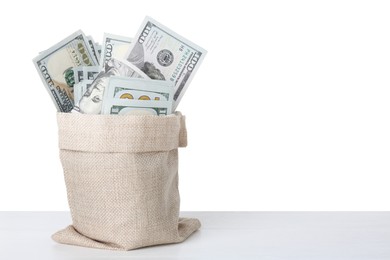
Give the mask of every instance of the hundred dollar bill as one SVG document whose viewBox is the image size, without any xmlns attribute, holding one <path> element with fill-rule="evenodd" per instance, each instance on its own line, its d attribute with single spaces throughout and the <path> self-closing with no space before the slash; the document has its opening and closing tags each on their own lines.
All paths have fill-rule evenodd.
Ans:
<svg viewBox="0 0 390 260">
<path fill-rule="evenodd" d="M 146 100 L 163 101 L 167 101 L 172 102 L 173 96 L 173 82 L 146 79 L 136 78 L 129 78 L 114 76 L 109 79 L 109 82 L 104 94 L 103 105 L 108 100 L 114 98 L 136 100 Z"/>
<path fill-rule="evenodd" d="M 102 53 L 100 61 L 100 65 L 103 69 L 105 65 L 105 64 L 113 58 L 124 59 L 129 49 L 131 42 L 132 39 L 127 37 L 105 33 L 104 36 L 102 44 L 103 45 L 102 49 Z"/>
<path fill-rule="evenodd" d="M 175 110 L 194 75 L 199 67 L 206 54 L 206 50 L 198 46 L 169 29 L 150 17 L 146 17 L 136 35 L 126 56 L 126 59 L 144 72 L 148 76 L 153 79 L 172 81 L 175 86 L 174 105 Z"/>
<path fill-rule="evenodd" d="M 103 108 L 102 114 L 121 115 L 167 115 L 171 114 L 171 110 L 172 102 L 164 101 L 159 101 L 137 100 L 111 99 L 110 99 L 109 102 L 106 102 Z"/>
<path fill-rule="evenodd" d="M 43 52 L 33 59 L 33 62 L 43 82 L 54 102 L 59 112 L 67 112 L 71 111 L 74 105 L 73 87 L 74 83 L 74 76 L 72 68 L 80 66 L 96 66 L 97 62 L 94 57 L 86 37 L 83 32 L 79 30 L 47 50 Z"/>
<path fill-rule="evenodd" d="M 101 71 L 101 68 L 98 66 L 80 66 L 82 67 L 77 67 L 73 68 L 74 75 L 74 79 L 75 83 L 76 84 L 84 80 L 94 80 L 99 72 Z"/>
<path fill-rule="evenodd" d="M 86 114 L 100 114 L 102 105 L 103 96 L 105 88 L 108 84 L 109 78 L 112 76 L 119 76 L 141 78 L 148 78 L 145 74 L 145 76 L 138 73 L 138 69 L 133 65 L 128 63 L 128 62 L 117 59 L 111 59 L 105 66 L 104 71 L 100 72 L 95 79 L 91 85 L 83 95 L 80 100 L 79 105 L 74 108 L 78 112 Z"/>
</svg>

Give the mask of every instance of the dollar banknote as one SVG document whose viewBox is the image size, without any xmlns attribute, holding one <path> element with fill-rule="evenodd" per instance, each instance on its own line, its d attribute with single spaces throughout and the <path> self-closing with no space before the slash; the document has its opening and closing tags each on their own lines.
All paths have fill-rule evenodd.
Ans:
<svg viewBox="0 0 390 260">
<path fill-rule="evenodd" d="M 74 74 L 72 68 L 80 66 L 97 66 L 98 64 L 94 56 L 87 39 L 83 32 L 79 30 L 47 50 L 41 53 L 35 58 L 33 60 L 35 66 L 41 78 L 43 83 L 48 91 L 59 112 L 70 112 L 74 105 L 74 92 L 73 87 L 75 82 L 74 79 Z"/>
<path fill-rule="evenodd" d="M 166 115 L 171 114 L 171 110 L 172 102 L 164 101 L 135 100 L 115 99 L 111 99 L 103 106 L 102 114 L 119 115 Z"/>
<path fill-rule="evenodd" d="M 74 67 L 73 69 L 74 75 L 74 80 L 75 84 L 76 84 L 84 80 L 94 80 L 100 72 L 101 70 L 100 66 L 82 66 L 78 67 Z"/>
<path fill-rule="evenodd" d="M 168 101 L 172 103 L 173 95 L 173 82 L 146 79 L 136 78 L 130 78 L 114 76 L 109 79 L 108 85 L 105 90 L 103 103 L 111 99 L 143 100 Z"/>
<path fill-rule="evenodd" d="M 152 79 L 165 80 L 173 82 L 175 87 L 174 102 L 174 109 L 176 108 L 194 75 L 199 67 L 206 54 L 205 50 L 164 26 L 150 17 L 146 17 L 136 35 L 125 58 L 141 70 Z"/>
<path fill-rule="evenodd" d="M 115 76 L 133 77 L 138 78 L 143 78 L 144 76 L 137 73 L 138 69 L 133 65 L 125 61 L 122 61 L 118 59 L 112 59 L 105 64 L 104 70 L 99 73 L 96 78 L 91 85 L 83 95 L 80 100 L 79 105 L 74 108 L 77 112 L 88 114 L 101 114 L 102 103 L 104 91 L 108 83 L 110 77 Z"/>
<path fill-rule="evenodd" d="M 133 78 L 119 77 L 115 76 L 110 78 L 108 86 L 106 88 L 103 103 L 103 109 L 102 110 L 103 114 L 140 114 L 163 115 L 170 114 L 172 110 L 173 90 L 173 83 L 167 81 Z"/>
<path fill-rule="evenodd" d="M 105 64 L 111 60 L 112 58 L 123 59 L 124 59 L 129 49 L 131 42 L 132 39 L 128 37 L 124 37 L 122 36 L 105 33 L 103 38 L 102 47 L 102 54 L 100 60 L 100 65 L 103 69 L 104 68 Z"/>
</svg>

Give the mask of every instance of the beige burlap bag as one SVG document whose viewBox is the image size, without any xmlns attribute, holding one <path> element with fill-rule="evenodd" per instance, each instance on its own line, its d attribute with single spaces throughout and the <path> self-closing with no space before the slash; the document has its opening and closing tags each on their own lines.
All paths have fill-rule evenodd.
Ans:
<svg viewBox="0 0 390 260">
<path fill-rule="evenodd" d="M 184 147 L 188 144 L 184 117 L 179 113 L 166 116 L 129 116 L 107 115 L 88 115 L 65 113 L 58 113 L 60 157 L 64 172 L 68 198 L 73 224 L 54 234 L 51 238 L 60 243 L 104 249 L 127 250 L 153 245 L 182 242 L 200 227 L 199 219 L 179 218 L 180 202 L 178 187 L 178 147 Z"/>
</svg>

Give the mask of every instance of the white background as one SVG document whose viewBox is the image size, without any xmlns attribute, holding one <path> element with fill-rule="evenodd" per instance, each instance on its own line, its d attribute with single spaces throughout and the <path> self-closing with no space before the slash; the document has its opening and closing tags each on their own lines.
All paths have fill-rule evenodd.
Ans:
<svg viewBox="0 0 390 260">
<path fill-rule="evenodd" d="M 0 210 L 68 210 L 62 170 L 59 158 L 55 108 L 31 61 L 39 52 L 48 48 L 78 29 L 90 34 L 100 43 L 104 32 L 133 37 L 145 15 L 149 15 L 180 34 L 208 50 L 208 54 L 178 108 L 186 115 L 189 134 L 189 147 L 180 150 L 180 185 L 182 210 L 390 210 L 390 162 L 390 124 L 389 120 L 390 70 L 390 5 L 385 1 L 239 1 L 232 2 L 202 1 L 66 1 L 9 1 L 2 6 L 1 25 L 1 65 L 0 192 Z"/>
</svg>

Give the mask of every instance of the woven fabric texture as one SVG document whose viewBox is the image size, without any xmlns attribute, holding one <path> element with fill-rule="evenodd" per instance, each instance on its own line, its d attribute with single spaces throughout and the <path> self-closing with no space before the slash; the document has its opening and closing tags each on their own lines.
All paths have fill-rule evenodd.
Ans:
<svg viewBox="0 0 390 260">
<path fill-rule="evenodd" d="M 60 243 L 96 248 L 118 250 L 129 250 L 153 245 L 182 242 L 195 231 L 200 228 L 200 220 L 188 218 L 179 218 L 180 204 L 178 185 L 178 147 L 184 147 L 188 144 L 184 116 L 178 113 L 167 116 L 148 116 L 84 115 L 65 113 L 58 113 L 60 158 L 63 167 L 69 205 L 73 224 L 54 234 L 51 238 Z"/>
</svg>

